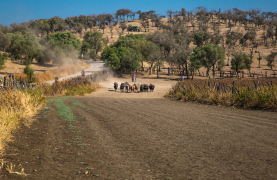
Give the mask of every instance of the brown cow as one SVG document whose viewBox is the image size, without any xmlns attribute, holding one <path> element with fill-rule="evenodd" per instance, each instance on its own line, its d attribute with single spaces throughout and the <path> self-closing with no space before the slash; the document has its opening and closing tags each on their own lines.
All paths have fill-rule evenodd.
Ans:
<svg viewBox="0 0 277 180">
<path fill-rule="evenodd" d="M 134 84 L 135 89 L 133 90 L 136 90 L 138 93 L 140 89 L 140 86 L 137 84 Z"/>
<path fill-rule="evenodd" d="M 135 89 L 135 85 L 132 85 L 131 88 L 131 93 L 133 90 L 133 93 Z"/>
<path fill-rule="evenodd" d="M 130 84 L 126 84 L 125 86 L 126 92 L 129 92 L 129 89 L 131 92 L 131 85 Z"/>
</svg>

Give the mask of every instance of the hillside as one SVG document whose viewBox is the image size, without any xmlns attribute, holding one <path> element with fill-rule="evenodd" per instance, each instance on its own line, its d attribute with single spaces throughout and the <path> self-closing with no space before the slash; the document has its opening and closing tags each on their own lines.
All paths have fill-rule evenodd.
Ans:
<svg viewBox="0 0 277 180">
<path fill-rule="evenodd" d="M 139 20 L 134 20 L 132 21 L 126 21 L 126 25 L 138 26 L 143 31 L 139 32 L 128 32 L 127 29 L 122 32 L 119 23 L 111 30 L 109 26 L 106 26 L 103 34 L 103 30 L 99 26 L 95 26 L 90 30 L 102 32 L 104 37 L 107 39 L 108 45 L 110 45 L 117 41 L 120 36 L 125 36 L 128 34 L 147 34 L 152 33 L 156 31 L 164 31 L 154 26 L 150 19 L 149 28 L 145 30 L 142 26 Z M 252 66 L 251 71 L 252 72 L 263 74 L 267 71 L 268 75 L 273 74 L 271 70 L 266 63 L 265 57 L 271 53 L 271 51 L 277 51 L 277 46 L 272 44 L 268 46 L 260 45 L 256 48 L 254 48 L 254 52 L 260 52 L 260 56 L 262 57 L 261 63 L 260 61 L 261 68 L 258 68 L 260 62 L 256 59 L 259 57 L 259 53 L 254 53 Z M 213 23 L 219 22 L 219 34 L 224 36 L 230 28 L 228 27 L 228 23 L 221 21 L 214 15 L 212 22 L 211 20 L 208 24 L 208 29 L 207 31 L 211 34 L 213 34 Z M 6 63 L 6 68 L 0 71 L 0 73 L 22 73 L 24 66 L 19 63 L 8 60 Z M 49 70 L 57 68 L 57 66 L 52 64 L 40 65 L 36 62 L 31 65 L 37 74 Z M 243 48 L 242 48 L 237 41 L 235 48 L 234 46 L 233 52 L 249 54 L 251 49 L 250 42 Z M 198 31 L 199 27 L 195 16 L 191 22 L 186 22 L 186 26 L 188 27 L 188 32 Z M 235 26 L 231 28 L 231 32 L 239 32 L 245 35 L 246 31 L 245 25 L 237 22 Z M 264 31 L 261 27 L 256 30 L 257 35 L 256 40 L 262 41 L 261 37 Z M 84 30 L 83 28 L 81 36 L 79 33 L 72 31 L 78 39 L 83 40 L 84 34 L 90 29 Z M 248 29 L 254 29 L 255 25 L 248 22 Z M 228 48 L 226 48 L 225 51 L 226 52 L 225 59 L 227 65 L 228 57 Z M 230 71 L 230 66 L 225 66 L 222 71 Z M 168 21 L 168 18 L 164 18 L 161 20 L 165 25 Z M 205 71 L 202 67 L 199 71 L 202 75 Z M 190 45 L 191 48 L 195 47 L 192 41 Z M 169 67 L 165 62 L 164 67 Z M 148 63 L 144 63 L 146 67 Z M 232 56 L 228 58 L 231 60 Z M 277 70 L 275 66 L 273 69 Z M 100 53 L 97 54 L 100 56 Z"/>
</svg>

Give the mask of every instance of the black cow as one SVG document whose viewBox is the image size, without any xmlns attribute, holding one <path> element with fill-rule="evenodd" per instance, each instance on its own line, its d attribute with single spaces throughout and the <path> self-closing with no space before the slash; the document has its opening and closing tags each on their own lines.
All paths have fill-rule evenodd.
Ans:
<svg viewBox="0 0 277 180">
<path fill-rule="evenodd" d="M 155 86 L 156 85 L 150 84 L 149 88 L 151 93 L 152 91 L 153 93 Z"/>
<path fill-rule="evenodd" d="M 121 83 L 120 88 L 121 91 L 124 91 L 125 83 Z"/>
</svg>

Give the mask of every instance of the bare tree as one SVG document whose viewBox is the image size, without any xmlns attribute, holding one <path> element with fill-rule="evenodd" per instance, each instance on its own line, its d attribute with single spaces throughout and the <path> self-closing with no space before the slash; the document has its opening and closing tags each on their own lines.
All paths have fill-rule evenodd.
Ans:
<svg viewBox="0 0 277 180">
<path fill-rule="evenodd" d="M 149 28 L 149 21 L 148 20 L 144 21 L 146 20 L 140 20 L 140 24 L 142 25 L 145 30 L 146 33 L 146 29 Z"/>
<path fill-rule="evenodd" d="M 126 28 L 127 30 L 127 25 L 125 23 L 121 23 L 119 27 L 120 28 L 122 29 L 122 35 L 124 31 Z"/>
</svg>

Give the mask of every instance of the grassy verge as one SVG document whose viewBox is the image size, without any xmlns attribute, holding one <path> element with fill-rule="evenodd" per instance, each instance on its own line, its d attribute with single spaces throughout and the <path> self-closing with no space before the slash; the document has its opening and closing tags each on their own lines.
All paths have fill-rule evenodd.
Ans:
<svg viewBox="0 0 277 180">
<path fill-rule="evenodd" d="M 235 81 L 236 86 L 232 85 L 233 81 L 229 80 L 214 81 L 210 82 L 206 81 L 188 81 L 178 82 L 165 96 L 169 98 L 173 98 L 177 100 L 198 102 L 206 104 L 210 104 L 227 106 L 231 106 L 250 109 L 270 109 L 276 111 L 277 109 L 277 86 L 273 84 L 275 80 L 269 82 L 265 80 L 261 80 L 254 82 L 253 80 Z"/>
<path fill-rule="evenodd" d="M 81 96 L 92 92 L 99 88 L 99 85 L 88 81 L 79 81 L 78 79 L 74 81 L 62 81 L 52 84 L 53 85 L 47 84 L 38 86 L 34 89 L 26 90 L 4 90 L 0 92 L 0 151 L 3 151 L 6 143 L 12 140 L 12 132 L 19 128 L 21 124 L 28 124 L 32 122 L 32 118 L 37 112 L 45 103 L 47 97 L 70 96 Z M 59 114 L 59 116 L 65 116 L 70 115 L 66 108 L 58 112 L 63 112 L 63 114 Z M 57 100 L 55 105 L 58 107 L 63 107 L 63 101 L 59 101 Z M 60 97 L 62 100 L 69 97 Z M 72 120 L 72 117 L 64 117 L 70 119 L 68 120 Z M 51 99 L 47 100 L 51 102 Z"/>
<path fill-rule="evenodd" d="M 1 149 L 2 151 L 6 143 L 10 141 L 12 137 L 11 134 L 22 124 L 27 124 L 31 123 L 32 119 L 29 117 L 31 117 L 36 114 L 38 109 L 44 104 L 45 104 L 45 98 L 39 90 L 15 90 L 11 91 L 2 91 L 0 95 L 0 151 Z"/>
</svg>

